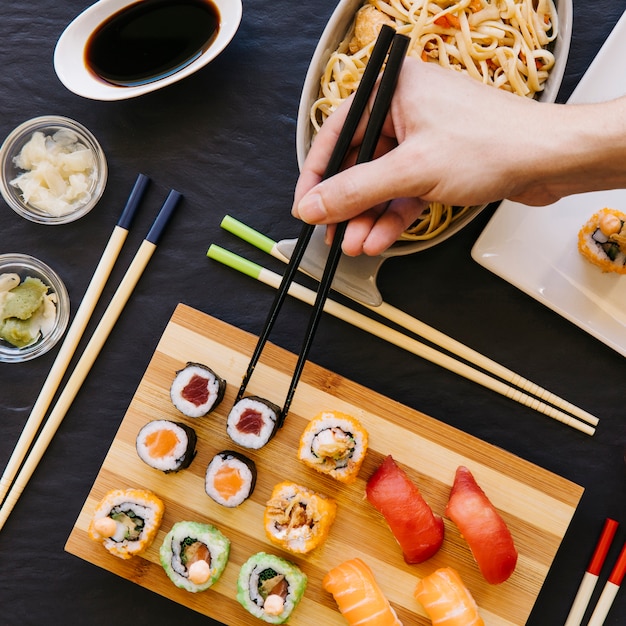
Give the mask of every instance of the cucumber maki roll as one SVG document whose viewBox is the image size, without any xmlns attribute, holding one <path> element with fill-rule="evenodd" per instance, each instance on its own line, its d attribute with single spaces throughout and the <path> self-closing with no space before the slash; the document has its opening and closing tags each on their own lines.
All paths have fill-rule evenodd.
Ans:
<svg viewBox="0 0 626 626">
<path fill-rule="evenodd" d="M 226 388 L 226 381 L 218 376 L 211 368 L 199 363 L 188 362 L 184 368 L 177 371 L 170 389 L 170 397 L 175 407 L 187 417 L 196 418 L 205 416 L 217 407 L 223 398 Z"/>
<path fill-rule="evenodd" d="M 160 526 L 164 510 L 164 504 L 156 495 L 146 489 L 115 489 L 108 492 L 96 507 L 88 529 L 88 534 L 91 539 L 101 543 L 112 554 L 123 559 L 128 559 L 137 554 L 144 552 L 152 543 Z"/>
<path fill-rule="evenodd" d="M 178 587 L 193 593 L 206 590 L 219 580 L 227 564 L 230 551 L 230 541 L 216 528 L 209 524 L 187 521 L 182 521 L 176 523 L 166 535 L 160 549 L 160 562 L 170 580 Z"/>
<path fill-rule="evenodd" d="M 259 552 L 248 559 L 241 568 L 238 579 L 237 588 L 237 599 L 247 611 L 256 617 L 266 622 L 274 624 L 281 624 L 287 621 L 302 598 L 307 584 L 307 577 L 297 566 L 286 560 L 274 555 Z"/>
</svg>

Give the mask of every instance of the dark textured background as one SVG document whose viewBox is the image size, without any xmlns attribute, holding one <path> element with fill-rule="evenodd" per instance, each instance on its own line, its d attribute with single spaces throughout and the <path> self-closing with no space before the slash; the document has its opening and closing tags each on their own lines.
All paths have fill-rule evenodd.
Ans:
<svg viewBox="0 0 626 626">
<path fill-rule="evenodd" d="M 64 28 L 88 3 L 83 0 L 2 1 L 0 9 L 0 138 L 26 119 L 43 114 L 63 114 L 84 123 L 99 138 L 108 158 L 111 177 L 97 210 L 75 223 L 58 227 L 40 226 L 18 217 L 6 205 L 0 206 L 0 251 L 29 253 L 51 264 L 64 279 L 76 310 L 137 173 L 142 170 L 154 180 L 94 319 L 98 319 L 171 186 L 186 196 L 139 284 L 45 456 L 0 535 L 0 625 L 89 624 L 208 624 L 210 620 L 63 552 L 63 546 L 159 338 L 177 303 L 181 301 L 250 332 L 260 331 L 273 291 L 204 257 L 210 243 L 215 242 L 267 264 L 267 258 L 218 228 L 223 214 L 230 213 L 276 239 L 296 236 L 300 226 L 288 215 L 297 172 L 294 135 L 299 94 L 313 49 L 334 6 L 334 1 L 245 0 L 242 25 L 230 47 L 206 69 L 167 89 L 135 100 L 113 103 L 93 102 L 71 94 L 59 83 L 52 66 L 54 44 Z M 316 363 L 501 447 L 584 486 L 586 491 L 529 621 L 530 626 L 563 624 L 605 516 L 626 523 L 625 416 L 626 362 L 618 354 L 471 260 L 470 249 L 494 210 L 490 209 L 445 244 L 417 255 L 386 261 L 377 281 L 386 300 L 601 417 L 597 435 L 588 437 L 329 317 L 323 320 L 310 356 Z M 26 364 L 0 364 L 0 467 L 4 467 L 55 356 L 54 352 Z M 626 6 L 626 0 L 575 1 L 571 52 L 559 100 L 566 100 Z M 301 303 L 289 303 L 271 339 L 291 351 L 298 349 L 309 310 Z M 626 595 L 621 592 L 606 623 L 615 626 L 626 621 Z M 620 530 L 612 559 L 626 534 Z"/>
</svg>

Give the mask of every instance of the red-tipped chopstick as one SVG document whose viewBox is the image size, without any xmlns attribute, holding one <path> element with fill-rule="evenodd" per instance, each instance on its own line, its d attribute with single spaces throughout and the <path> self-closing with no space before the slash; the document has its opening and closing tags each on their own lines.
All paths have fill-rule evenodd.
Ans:
<svg viewBox="0 0 626 626">
<path fill-rule="evenodd" d="M 602 626 L 609 612 L 626 573 L 626 543 L 625 543 L 607 581 L 589 621 L 587 626 Z"/>
<path fill-rule="evenodd" d="M 591 559 L 584 575 L 564 626 L 580 626 L 582 620 L 598 580 L 601 571 L 618 526 L 618 522 L 608 517 L 605 522 Z"/>
</svg>

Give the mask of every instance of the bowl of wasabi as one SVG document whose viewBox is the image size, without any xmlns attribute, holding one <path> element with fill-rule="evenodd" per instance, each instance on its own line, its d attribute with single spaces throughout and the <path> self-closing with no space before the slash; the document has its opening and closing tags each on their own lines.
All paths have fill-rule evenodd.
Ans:
<svg viewBox="0 0 626 626">
<path fill-rule="evenodd" d="M 1 254 L 0 259 L 0 362 L 18 363 L 27 361 L 42 355 L 54 347 L 64 334 L 69 321 L 70 303 L 66 287 L 56 272 L 43 262 L 31 256 L 23 254 Z"/>
</svg>

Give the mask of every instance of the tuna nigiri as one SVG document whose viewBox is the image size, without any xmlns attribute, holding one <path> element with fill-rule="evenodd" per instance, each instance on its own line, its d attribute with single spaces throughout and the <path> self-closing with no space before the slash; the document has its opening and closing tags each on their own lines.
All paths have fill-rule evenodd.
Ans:
<svg viewBox="0 0 626 626">
<path fill-rule="evenodd" d="M 516 566 L 518 554 L 511 534 L 505 522 L 476 481 L 470 470 L 461 465 L 457 470 L 445 514 L 453 521 L 468 544 L 474 558 L 484 578 L 491 584 L 501 584 L 510 577 Z"/>
<path fill-rule="evenodd" d="M 368 500 L 384 517 L 401 548 L 406 562 L 410 564 L 420 563 L 428 559 L 438 551 L 442 544 L 444 536 L 444 526 L 442 518 L 433 512 L 422 496 L 418 488 L 410 479 L 404 470 L 397 465 L 389 454 L 366 484 L 366 495 Z"/>
<path fill-rule="evenodd" d="M 326 591 L 332 593 L 341 613 L 351 626 L 403 626 L 393 608 L 379 587 L 369 566 L 358 557 L 344 562 L 329 571 L 322 581 L 323 587 Z"/>
<path fill-rule="evenodd" d="M 414 595 L 417 600 L 421 603 L 432 622 L 433 626 L 484 626 L 484 622 L 480 615 L 475 601 L 456 570 L 450 567 L 444 567 L 437 570 L 417 583 Z"/>
</svg>

